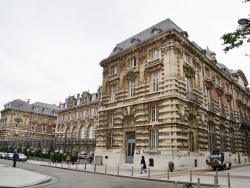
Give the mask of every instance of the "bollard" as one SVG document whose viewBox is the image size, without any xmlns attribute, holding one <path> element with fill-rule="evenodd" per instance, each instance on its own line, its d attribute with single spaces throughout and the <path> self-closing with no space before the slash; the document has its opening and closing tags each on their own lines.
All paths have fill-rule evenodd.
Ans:
<svg viewBox="0 0 250 188">
<path fill-rule="evenodd" d="M 70 167 L 70 163 L 68 163 L 68 170 Z"/>
<path fill-rule="evenodd" d="M 218 178 L 218 171 L 216 169 L 216 183 L 218 184 L 219 183 Z"/>
<path fill-rule="evenodd" d="M 217 178 L 215 174 L 214 179 L 214 188 L 217 188 Z"/>
<path fill-rule="evenodd" d="M 132 168 L 132 177 L 133 175 L 133 166 Z"/>
<path fill-rule="evenodd" d="M 117 174 L 119 175 L 119 166 L 118 164 Z"/>
<path fill-rule="evenodd" d="M 150 178 L 150 166 L 148 169 L 148 178 Z"/>
<path fill-rule="evenodd" d="M 86 170 L 86 162 L 85 165 L 84 170 Z"/>
<path fill-rule="evenodd" d="M 167 178 L 169 181 L 169 168 L 167 171 Z"/>
<path fill-rule="evenodd" d="M 175 181 L 175 188 L 178 188 L 178 183 L 179 182 Z"/>
<path fill-rule="evenodd" d="M 55 165 L 57 168 L 57 159 Z"/>
<path fill-rule="evenodd" d="M 107 172 L 107 165 L 105 165 L 105 175 Z"/>
<path fill-rule="evenodd" d="M 96 164 L 94 164 L 94 172 L 96 172 Z"/>
<path fill-rule="evenodd" d="M 78 169 L 78 163 L 76 163 L 76 169 Z"/>
<path fill-rule="evenodd" d="M 190 170 L 190 182 L 192 182 L 192 170 Z"/>
<path fill-rule="evenodd" d="M 230 181 L 230 177 L 229 173 L 227 173 L 228 177 L 228 188 L 232 187 L 231 186 Z"/>
<path fill-rule="evenodd" d="M 200 188 L 200 178 L 197 178 L 197 184 L 198 188 Z"/>
</svg>

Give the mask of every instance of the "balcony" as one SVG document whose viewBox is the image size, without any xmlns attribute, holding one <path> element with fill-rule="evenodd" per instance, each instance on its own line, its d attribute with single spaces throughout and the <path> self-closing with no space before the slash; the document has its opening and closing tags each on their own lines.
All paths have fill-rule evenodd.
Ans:
<svg viewBox="0 0 250 188">
<path fill-rule="evenodd" d="M 186 95 L 186 99 L 194 102 L 199 103 L 199 96 L 197 94 L 189 92 L 187 92 Z"/>
</svg>

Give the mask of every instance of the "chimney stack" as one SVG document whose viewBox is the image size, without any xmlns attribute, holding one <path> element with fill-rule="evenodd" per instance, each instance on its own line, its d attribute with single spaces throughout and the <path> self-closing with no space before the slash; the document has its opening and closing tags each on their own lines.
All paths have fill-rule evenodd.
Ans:
<svg viewBox="0 0 250 188">
<path fill-rule="evenodd" d="M 27 99 L 27 104 L 29 104 L 30 100 L 31 99 Z"/>
<path fill-rule="evenodd" d="M 63 103 L 59 102 L 59 107 L 61 110 L 61 104 Z"/>
<path fill-rule="evenodd" d="M 78 92 L 77 97 L 78 100 L 80 98 L 80 94 Z"/>
</svg>

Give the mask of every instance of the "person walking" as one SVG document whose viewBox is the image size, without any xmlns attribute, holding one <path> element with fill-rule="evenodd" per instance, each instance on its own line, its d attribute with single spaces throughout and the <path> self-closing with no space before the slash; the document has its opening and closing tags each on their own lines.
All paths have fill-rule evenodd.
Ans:
<svg viewBox="0 0 250 188">
<path fill-rule="evenodd" d="M 16 167 L 16 162 L 19 158 L 19 156 L 16 151 L 14 151 L 13 158 L 13 167 Z"/>
<path fill-rule="evenodd" d="M 66 158 L 67 164 L 69 164 L 70 160 L 70 156 L 68 155 Z"/>
<path fill-rule="evenodd" d="M 146 174 L 146 169 L 147 169 L 144 156 L 142 156 L 141 161 L 141 170 L 140 174 L 142 174 L 143 169 L 144 170 Z"/>
</svg>

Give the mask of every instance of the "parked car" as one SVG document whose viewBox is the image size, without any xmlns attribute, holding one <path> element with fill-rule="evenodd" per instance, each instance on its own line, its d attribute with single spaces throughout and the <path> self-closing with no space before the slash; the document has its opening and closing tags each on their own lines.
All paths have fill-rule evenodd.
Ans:
<svg viewBox="0 0 250 188">
<path fill-rule="evenodd" d="M 7 153 L 5 152 L 0 152 L 0 158 L 3 159 L 4 159 Z"/>
<path fill-rule="evenodd" d="M 87 153 L 81 152 L 80 154 L 79 152 L 78 158 L 81 159 L 85 159 L 90 161 L 90 163 L 93 159 L 93 155 L 89 153 Z"/>
<path fill-rule="evenodd" d="M 14 153 L 7 153 L 5 157 L 5 159 L 12 160 L 13 158 Z"/>
<path fill-rule="evenodd" d="M 22 161 L 27 161 L 27 156 L 21 153 L 18 153 L 19 157 L 19 159 L 17 160 Z"/>
</svg>

